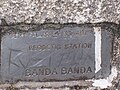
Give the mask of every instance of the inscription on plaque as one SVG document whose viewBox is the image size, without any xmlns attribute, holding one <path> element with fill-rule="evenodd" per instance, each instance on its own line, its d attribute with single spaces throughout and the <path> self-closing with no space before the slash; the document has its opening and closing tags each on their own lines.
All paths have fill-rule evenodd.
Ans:
<svg viewBox="0 0 120 90">
<path fill-rule="evenodd" d="M 74 26 L 72 27 L 66 26 L 63 27 L 59 29 L 52 28 L 37 28 L 36 30 L 32 31 L 24 31 L 24 30 L 20 32 L 18 31 L 12 31 L 8 33 L 7 33 L 2 37 L 1 56 L 1 67 L 2 77 L 3 81 L 9 81 L 14 80 L 12 81 L 23 80 L 44 81 L 48 81 L 52 80 L 57 81 L 65 80 L 90 79 L 95 77 L 95 33 L 93 27 L 86 27 Z"/>
</svg>

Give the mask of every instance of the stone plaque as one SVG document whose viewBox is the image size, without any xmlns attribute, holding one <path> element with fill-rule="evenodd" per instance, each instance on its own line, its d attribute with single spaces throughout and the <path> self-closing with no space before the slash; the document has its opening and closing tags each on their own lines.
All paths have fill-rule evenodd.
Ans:
<svg viewBox="0 0 120 90">
<path fill-rule="evenodd" d="M 1 49 L 1 72 L 2 82 L 7 81 L 9 82 L 22 80 L 25 81 L 53 81 L 74 80 L 85 80 L 95 78 L 107 77 L 109 75 L 110 71 L 110 59 L 111 57 L 109 53 L 111 51 L 106 51 L 106 50 L 111 48 L 111 42 L 107 37 L 107 32 L 101 29 L 101 33 L 99 34 L 101 38 L 106 38 L 97 43 L 99 47 L 101 44 L 101 54 L 100 52 L 101 63 L 98 63 L 96 56 L 97 51 L 97 47 L 98 48 L 96 43 L 97 41 L 96 32 L 94 27 L 87 26 L 73 25 L 64 25 L 59 28 L 56 26 L 52 27 L 48 25 L 48 27 L 44 26 L 37 26 L 34 28 L 30 28 L 35 26 L 28 26 L 30 25 L 22 27 L 17 27 L 13 29 L 9 28 L 8 32 L 6 33 L 2 36 Z M 105 58 L 105 53 L 109 57 Z M 21 30 L 18 29 L 23 29 Z M 108 44 L 107 46 L 105 45 Z"/>
</svg>

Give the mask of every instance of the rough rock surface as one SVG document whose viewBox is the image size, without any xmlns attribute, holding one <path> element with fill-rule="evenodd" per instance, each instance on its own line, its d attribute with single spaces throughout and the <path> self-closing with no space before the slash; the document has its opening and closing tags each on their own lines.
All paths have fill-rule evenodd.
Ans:
<svg viewBox="0 0 120 90">
<path fill-rule="evenodd" d="M 0 24 L 2 23 L 3 25 L 15 23 L 35 23 L 39 24 L 47 22 L 58 23 L 79 23 L 77 24 L 89 23 L 108 22 L 119 23 L 120 19 L 120 0 L 0 0 Z M 120 37 L 116 39 L 116 43 L 119 49 L 117 49 L 118 67 L 119 70 L 120 68 L 120 46 Z M 80 87 L 74 86 L 76 87 L 71 87 L 71 89 L 67 87 L 65 87 L 55 90 L 83 90 L 80 88 L 87 88 L 85 87 Z M 113 87 L 118 87 L 118 90 L 120 89 L 120 84 L 113 84 L 117 86 L 113 86 L 112 88 L 114 89 L 103 89 L 106 90 L 115 90 L 115 88 Z M 93 90 L 97 89 L 100 90 L 100 88 L 98 87 L 89 87 L 89 89 L 82 89 L 85 90 Z M 120 74 L 119 74 L 117 79 L 112 83 L 118 82 L 118 79 L 120 79 Z M 7 90 L 15 90 L 10 85 Z M 35 89 L 38 90 L 52 90 L 50 89 Z M 117 72 L 120 73 L 120 70 Z M 27 90 L 29 90 L 30 89 L 25 89 Z M 17 85 L 20 86 L 20 85 L 21 84 Z M 20 89 L 23 90 L 25 90 L 24 89 Z M 5 90 L 4 88 L 3 90 Z M 16 90 L 18 90 L 17 88 Z M 31 90 L 33 90 L 32 88 Z"/>
<path fill-rule="evenodd" d="M 1 0 L 0 3 L 0 19 L 4 19 L 8 22 L 6 23 L 22 23 L 20 22 L 29 23 L 42 23 L 46 22 L 63 23 L 68 23 L 72 22 L 79 23 L 94 23 L 107 21 L 105 22 L 111 22 L 118 23 L 120 19 L 120 0 Z"/>
</svg>

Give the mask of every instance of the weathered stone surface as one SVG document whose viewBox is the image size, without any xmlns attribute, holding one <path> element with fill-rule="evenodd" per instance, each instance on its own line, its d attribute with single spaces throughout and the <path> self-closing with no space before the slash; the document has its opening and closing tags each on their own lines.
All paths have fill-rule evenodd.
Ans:
<svg viewBox="0 0 120 90">
<path fill-rule="evenodd" d="M 0 24 L 3 25 L 8 25 L 12 23 L 40 23 L 50 22 L 55 23 L 94 23 L 107 21 L 105 22 L 111 22 L 118 23 L 120 19 L 120 0 L 1 0 L 0 3 Z M 56 87 L 55 86 L 59 89 L 62 90 L 66 89 L 69 90 L 69 88 L 73 90 L 74 88 L 73 89 L 74 85 L 76 90 L 77 89 L 79 88 L 85 90 L 83 89 L 89 88 L 89 90 L 93 90 L 96 89 L 100 90 L 100 88 L 105 88 L 113 90 L 117 90 L 116 89 L 117 86 L 119 90 L 119 86 L 118 82 L 120 78 L 120 27 L 119 25 L 119 30 L 117 26 L 116 25 L 113 29 L 112 27 L 112 23 L 108 25 L 113 31 L 113 35 L 115 35 L 114 40 L 113 47 L 114 54 L 113 52 L 112 55 L 112 59 L 108 63 L 110 63 L 113 67 L 111 70 L 111 74 L 105 79 L 92 80 L 91 84 L 88 84 L 88 81 L 81 81 L 61 82 L 52 82 L 44 83 L 46 82 L 40 83 L 33 83 L 27 82 L 29 83 L 23 82 L 22 82 L 15 84 L 9 85 L 11 84 L 5 84 L 0 85 L 0 88 L 4 88 L 8 87 L 8 90 L 13 89 L 13 87 L 20 88 L 26 88 L 26 86 L 31 87 L 35 87 L 35 88 L 43 86 L 43 88 L 49 86 L 48 88 L 52 86 L 52 87 Z M 100 63 L 97 62 L 98 65 L 98 71 L 100 68 Z M 101 27 L 104 27 L 108 24 L 106 23 Z M 108 70 L 107 74 L 109 72 L 109 66 L 105 69 L 108 69 Z M 98 77 L 101 73 L 103 72 L 98 72 Z M 12 26 L 12 30 L 14 31 L 15 30 Z M 101 63 L 106 63 L 106 61 L 106 60 L 103 62 Z M 118 30 L 116 34 L 115 34 L 116 30 Z M 102 69 L 104 65 L 105 67 L 105 64 L 103 64 Z M 19 25 L 16 27 L 19 28 Z M 103 69 L 104 73 L 105 73 L 106 70 L 104 71 Z M 26 28 L 23 29 L 26 30 Z M 108 28 L 105 29 L 108 30 Z M 96 68 L 97 66 L 97 65 L 95 66 Z M 1 30 L 1 25 L 0 28 Z M 103 52 L 105 51 L 104 49 Z M 105 76 L 108 74 L 104 75 Z M 62 87 L 64 88 L 59 88 Z M 84 86 L 85 84 L 85 88 Z"/>
<path fill-rule="evenodd" d="M 77 85 L 81 87 L 90 88 L 92 86 L 105 88 L 109 86 L 115 85 L 118 81 L 117 75 L 118 75 L 117 71 L 119 62 L 117 61 L 119 57 L 119 46 L 118 41 L 119 33 L 118 35 L 119 30 L 117 24 L 107 23 L 100 23 L 98 24 L 85 24 L 81 25 L 73 24 L 67 24 L 63 25 L 57 24 L 45 24 L 41 25 L 33 24 L 20 24 L 5 26 L 1 26 L 2 34 L 2 38 L 1 36 L 2 42 L 1 50 L 2 55 L 1 62 L 1 77 L 2 83 L 5 82 L 9 82 L 9 83 L 22 80 L 25 81 L 50 81 L 52 77 L 53 82 L 45 82 L 33 84 L 34 82 L 26 82 L 28 83 L 23 82 L 19 82 L 15 84 L 13 84 L 13 88 L 14 87 L 20 88 L 25 86 L 29 87 L 33 87 L 35 88 L 39 86 L 40 87 L 44 86 L 45 87 L 50 87 L 59 88 L 67 84 L 67 86 L 71 87 L 71 88 Z M 80 76 L 78 75 L 72 75 L 70 70 L 69 75 L 65 73 L 64 77 L 61 77 L 61 75 L 56 75 L 60 78 L 58 79 L 57 80 L 56 76 L 48 75 L 48 77 L 46 77 L 46 75 L 38 77 L 36 73 L 36 70 L 31 68 L 38 68 L 42 66 L 40 65 L 47 67 L 55 67 L 57 69 L 58 62 L 61 61 L 59 56 L 59 52 L 64 54 L 65 56 L 64 52 L 68 52 L 70 51 L 74 52 L 68 57 L 70 55 L 66 55 L 63 59 L 67 61 L 62 61 L 60 65 L 65 67 L 66 66 L 68 67 L 72 65 L 73 66 L 77 64 L 80 66 L 82 65 L 86 67 L 87 66 L 91 65 L 91 69 L 89 69 L 89 71 L 93 71 L 91 75 L 90 73 L 82 75 L 88 77 L 86 78 L 80 78 L 83 80 L 81 81 L 70 81 L 72 76 L 72 80 L 81 79 L 74 76 Z M 62 47 L 42 48 L 28 46 L 31 45 L 44 44 L 48 44 L 50 45 L 54 43 L 54 45 L 59 44 L 59 46 L 63 45 L 67 43 L 77 43 L 81 42 L 83 43 L 86 42 L 91 42 L 93 47 L 91 48 L 84 48 L 83 50 L 83 54 L 85 54 L 80 60 L 84 62 L 78 63 L 79 60 L 80 59 L 73 59 L 75 54 L 76 56 L 79 52 L 79 54 L 77 58 L 82 55 L 81 48 L 71 47 L 73 49 L 71 49 L 67 47 L 68 50 L 66 50 Z M 44 59 L 44 55 L 46 58 L 42 61 L 40 63 L 36 63 L 40 61 L 35 61 L 43 56 Z M 45 54 L 43 54 L 35 55 L 35 59 L 33 61 L 31 57 L 35 54 L 41 52 Z M 51 55 L 51 51 L 58 51 L 50 58 L 47 58 Z M 68 82 L 55 82 L 53 81 L 58 81 L 60 80 L 68 80 Z M 28 78 L 24 77 L 25 75 L 24 71 L 27 70 L 27 77 Z M 101 83 L 101 82 L 106 83 L 106 84 L 107 85 L 101 84 L 105 86 L 97 85 Z M 50 65 L 49 60 L 53 61 L 51 66 Z M 28 61 L 29 63 L 27 69 L 25 69 L 27 64 Z M 50 50 L 50 53 L 45 51 Z M 53 33 L 57 31 L 60 33 Z M 4 87 L 10 86 L 5 84 L 6 86 Z M 75 60 L 78 62 L 74 63 Z M 54 85 L 57 83 L 59 85 Z M 85 57 L 89 57 L 88 59 Z M 47 56 L 46 56 L 48 53 L 48 57 Z M 91 59 L 89 58 L 94 57 Z M 56 73 L 55 70 L 54 73 Z M 23 72 L 23 74 L 20 73 Z M 74 84 L 70 84 L 73 83 L 74 82 Z M 30 53 L 29 55 L 27 54 Z M 87 54 L 84 53 L 89 53 Z M 33 85 L 31 86 L 32 83 Z"/>
<path fill-rule="evenodd" d="M 106 21 L 107 22 L 111 22 L 118 23 L 118 22 L 120 19 L 120 0 L 82 0 L 3 0 L 1 1 L 0 2 L 0 20 L 1 18 L 5 19 L 7 23 L 19 23 L 23 22 L 28 23 L 42 23 L 46 22 L 63 23 L 68 23 L 72 22 L 79 23 L 91 23 L 102 22 Z"/>
<path fill-rule="evenodd" d="M 75 80 L 79 79 L 83 80 L 87 79 L 94 78 L 95 74 L 95 35 L 93 27 L 82 26 L 75 24 L 65 25 L 61 25 L 60 28 L 57 27 L 58 25 L 51 24 L 49 28 L 49 24 L 43 26 L 38 25 L 40 26 L 35 25 L 35 28 L 30 30 L 31 25 L 29 25 L 25 27 L 27 31 L 24 30 L 23 27 L 19 27 L 22 31 L 20 32 L 17 27 L 13 32 L 9 27 L 8 32 L 9 33 L 5 33 L 2 38 L 1 49 L 2 47 L 1 56 L 1 66 L 2 80 L 5 81 L 12 81 L 10 80 L 16 81 L 20 80 L 27 81 L 31 80 L 34 81 L 56 81 Z M 107 58 L 108 62 L 109 62 L 109 57 Z M 110 68 L 108 72 L 108 76 L 109 74 Z M 51 27 L 53 25 L 55 27 Z M 107 43 L 109 46 L 111 45 Z M 107 65 L 110 66 L 110 64 Z M 43 27 L 46 26 L 48 27 Z"/>
</svg>

